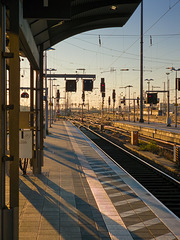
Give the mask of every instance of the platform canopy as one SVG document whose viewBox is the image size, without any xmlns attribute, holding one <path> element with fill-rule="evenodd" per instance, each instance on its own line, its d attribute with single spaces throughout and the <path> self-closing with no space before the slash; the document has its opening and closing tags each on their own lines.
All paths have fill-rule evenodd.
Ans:
<svg viewBox="0 0 180 240">
<path fill-rule="evenodd" d="M 37 46 L 43 43 L 44 47 L 44 50 L 71 36 L 87 31 L 96 29 L 114 27 L 122 27 L 126 23 L 138 6 L 141 0 L 71 0 L 71 6 L 70 13 L 71 11 L 71 16 L 70 20 L 62 20 L 32 19 L 28 19 L 29 24 Z M 55 8 L 61 8 L 60 3 L 59 6 L 55 6 Z M 61 1 L 58 2 L 61 3 Z"/>
<path fill-rule="evenodd" d="M 23 1 L 28 2 L 32 4 L 32 14 L 37 8 L 36 0 L 20 0 L 21 4 L 20 13 L 20 35 L 21 49 L 29 59 L 31 59 L 36 66 L 38 62 L 38 47 L 43 44 L 43 50 L 46 50 L 56 44 L 62 41 L 67 38 L 86 31 L 98 29 L 102 28 L 117 27 L 121 27 L 127 22 L 134 12 L 142 0 L 65 0 L 43 0 L 39 1 L 45 8 L 52 7 L 52 2 L 59 2 L 53 5 L 55 10 L 53 15 L 57 15 L 58 9 L 63 16 L 58 18 L 55 16 L 55 19 L 46 17 L 41 17 L 41 10 L 38 11 L 40 15 L 34 18 L 28 17 L 23 17 Z M 64 17 L 63 3 L 71 8 L 66 12 L 70 13 L 70 17 Z M 29 8 L 27 12 L 31 12 Z M 65 2 L 68 1 L 69 5 Z M 38 12 L 36 10 L 36 16 Z"/>
</svg>

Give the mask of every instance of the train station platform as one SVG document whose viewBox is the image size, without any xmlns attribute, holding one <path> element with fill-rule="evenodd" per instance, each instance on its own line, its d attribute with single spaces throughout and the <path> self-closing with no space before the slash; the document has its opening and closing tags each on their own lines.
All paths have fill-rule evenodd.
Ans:
<svg viewBox="0 0 180 240">
<path fill-rule="evenodd" d="M 115 127 L 122 128 L 123 130 L 132 131 L 138 131 L 139 133 L 140 134 L 149 137 L 154 138 L 165 141 L 171 142 L 175 144 L 180 144 L 180 124 L 179 126 L 178 124 L 176 128 L 174 124 L 171 124 L 171 126 L 167 126 L 167 125 L 163 123 L 159 123 L 153 122 L 148 124 L 148 123 L 133 122 L 125 121 L 114 121 L 112 125 Z"/>
<path fill-rule="evenodd" d="M 143 123 L 136 121 L 137 122 L 130 121 L 132 122 L 128 121 L 114 121 L 117 122 L 122 123 L 126 123 L 128 124 L 137 126 L 142 127 L 147 127 L 155 129 L 164 130 L 170 132 L 179 133 L 180 131 L 180 124 L 176 125 L 178 126 L 176 128 L 174 123 L 169 126 L 167 126 L 167 124 L 160 122 L 143 122 Z"/>
<path fill-rule="evenodd" d="M 69 121 L 57 121 L 50 130 L 50 135 L 45 139 L 44 156 L 44 164 L 41 175 L 33 175 L 29 169 L 26 176 L 20 176 L 20 188 L 19 239 L 22 240 L 88 240 L 111 240 L 144 240 L 175 240 L 180 239 L 180 220 L 157 200 L 121 168 L 114 163 L 85 136 L 75 127 Z"/>
</svg>

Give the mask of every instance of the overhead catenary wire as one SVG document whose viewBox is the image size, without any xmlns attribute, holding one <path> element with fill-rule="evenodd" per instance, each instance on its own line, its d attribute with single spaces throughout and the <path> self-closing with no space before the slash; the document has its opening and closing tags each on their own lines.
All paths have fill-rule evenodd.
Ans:
<svg viewBox="0 0 180 240">
<path fill-rule="evenodd" d="M 85 51 L 89 51 L 89 52 L 103 55 L 108 56 L 115 57 L 119 57 L 121 56 L 117 55 L 105 53 L 100 52 L 100 53 L 94 50 L 85 48 L 75 44 L 71 43 L 67 41 L 65 41 L 66 44 L 76 47 Z M 139 56 L 138 54 L 130 53 L 126 52 L 128 53 L 126 53 L 123 51 L 118 50 L 109 48 L 102 46 L 100 47 L 111 51 L 120 52 L 120 53 L 129 55 L 134 56 L 134 58 L 132 57 L 123 57 L 127 59 L 139 60 Z M 164 63 L 168 64 L 171 60 L 171 62 L 174 61 L 179 61 L 176 59 L 166 59 L 166 60 L 159 58 L 153 58 L 154 62 L 160 63 Z M 149 57 L 144 56 L 146 57 L 144 57 L 147 61 L 151 61 L 153 59 Z M 97 46 L 97 44 L 89 42 L 89 44 L 91 44 Z M 78 40 L 83 41 L 85 40 L 80 39 Z M 88 43 L 88 41 L 84 41 L 86 42 Z"/>
<path fill-rule="evenodd" d="M 123 58 L 130 59 L 134 60 L 139 61 L 139 56 L 138 54 L 130 53 L 128 51 L 139 39 L 139 35 L 127 34 L 129 35 L 115 34 L 110 34 L 112 35 L 106 34 L 102 34 L 104 33 L 99 34 L 87 33 L 83 33 L 83 35 L 92 35 L 100 37 L 104 36 L 119 37 L 137 37 L 138 35 L 138 39 L 126 49 L 123 51 L 122 51 L 115 49 L 105 47 L 104 44 L 102 45 L 101 46 L 102 49 L 106 49 L 106 50 L 118 53 L 120 53 L 120 55 L 116 54 L 111 54 L 100 51 L 100 52 L 90 49 L 83 47 L 81 46 L 83 45 L 78 46 L 74 44 L 67 42 L 69 41 L 64 41 L 65 43 L 73 46 L 83 50 L 84 51 L 88 51 L 92 53 L 99 54 L 106 56 L 109 56 L 115 58 L 111 64 L 110 66 L 106 67 L 106 69 L 109 69 L 119 58 L 123 56 Z M 172 37 L 176 36 L 179 37 L 180 35 L 180 33 L 162 34 L 154 34 L 148 35 L 147 32 L 151 29 L 168 13 L 180 2 L 180 0 L 177 0 L 171 7 L 169 4 L 169 7 L 167 11 L 166 11 L 144 32 L 144 36 L 150 38 L 148 37 L 152 36 L 154 41 L 154 37 Z M 167 57 L 162 59 L 163 58 L 157 58 L 143 56 L 146 61 L 152 61 L 156 63 L 169 64 L 170 61 L 171 63 L 179 61 L 178 59 L 168 59 Z M 81 41 L 87 42 L 87 43 L 98 46 L 97 39 L 95 44 L 85 40 L 79 39 Z M 153 40 L 153 44 L 155 44 L 154 42 Z"/>
<path fill-rule="evenodd" d="M 179 0 L 170 7 L 172 8 L 170 8 L 156 20 L 146 31 L 144 31 L 143 35 L 145 34 L 159 22 L 163 17 L 177 5 L 180 1 L 180 0 Z M 112 66 L 121 56 L 125 53 L 133 46 L 134 46 L 135 42 L 136 44 L 138 40 L 139 42 L 140 37 L 138 37 L 138 39 L 132 44 L 116 59 L 108 66 L 108 68 Z"/>
<path fill-rule="evenodd" d="M 101 36 L 106 37 L 125 37 L 129 38 L 130 37 L 139 37 L 139 35 L 137 34 L 131 35 L 133 34 L 102 34 L 101 32 Z M 169 37 L 173 36 L 171 37 L 176 36 L 180 36 L 180 33 L 173 33 L 167 34 L 169 33 L 166 33 L 162 34 L 144 34 L 144 37 L 148 37 L 149 39 L 149 36 L 158 37 L 162 37 L 171 36 Z M 99 36 L 98 32 L 97 34 L 89 33 L 90 34 L 86 33 L 82 33 L 83 36 L 95 36 L 95 37 Z"/>
</svg>

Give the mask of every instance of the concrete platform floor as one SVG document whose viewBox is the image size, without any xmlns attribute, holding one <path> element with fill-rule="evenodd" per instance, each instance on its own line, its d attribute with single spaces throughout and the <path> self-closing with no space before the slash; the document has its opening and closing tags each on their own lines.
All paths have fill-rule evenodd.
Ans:
<svg viewBox="0 0 180 240">
<path fill-rule="evenodd" d="M 85 240 L 97 239 L 108 240 L 112 239 L 131 240 L 149 239 L 150 240 L 177 240 L 173 232 L 150 210 L 145 201 L 150 201 L 151 205 L 155 206 L 157 211 L 163 213 L 167 221 L 166 213 L 163 208 L 158 209 L 158 205 L 148 194 L 144 194 L 144 201 L 127 185 L 126 180 L 132 182 L 131 178 L 126 176 L 123 171 L 112 164 L 105 162 L 103 158 L 82 136 L 70 123 L 59 121 L 54 124 L 50 135 L 45 139 L 44 158 L 44 165 L 42 169 L 42 174 L 34 176 L 29 168 L 27 176 L 20 176 L 20 208 L 19 217 L 20 221 L 19 232 L 19 239 L 22 240 Z M 178 233 L 178 220 L 174 225 L 176 233 Z M 142 189 L 136 184 L 136 187 L 141 193 Z"/>
</svg>

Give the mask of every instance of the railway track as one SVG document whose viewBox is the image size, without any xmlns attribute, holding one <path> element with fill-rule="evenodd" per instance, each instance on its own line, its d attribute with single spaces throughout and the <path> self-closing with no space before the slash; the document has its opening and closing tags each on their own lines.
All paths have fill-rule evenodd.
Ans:
<svg viewBox="0 0 180 240">
<path fill-rule="evenodd" d="M 159 148 L 160 149 L 164 151 L 165 149 L 169 156 L 169 157 L 173 158 L 174 147 L 174 143 L 173 142 L 169 142 L 162 140 L 139 134 L 138 139 L 145 143 L 149 143 L 151 141 L 157 144 Z M 112 134 L 115 135 L 117 134 L 122 140 L 126 140 L 130 141 L 131 137 L 131 132 L 120 128 L 118 128 L 111 126 L 106 126 L 105 124 L 104 129 L 104 131 L 106 135 L 112 136 Z M 92 130 L 95 128 L 101 129 L 100 128 L 101 123 L 99 122 L 90 121 L 89 119 L 86 119 L 86 121 L 84 121 L 83 125 L 87 127 L 89 126 L 91 128 L 92 126 Z M 177 144 L 175 145 L 180 147 L 180 145 L 178 144 Z M 74 120 L 74 122 L 77 122 L 77 120 Z"/>
<path fill-rule="evenodd" d="M 140 183 L 160 201 L 170 210 L 178 217 L 180 217 L 180 182 L 177 180 L 157 169 L 138 157 L 127 151 L 121 147 L 108 140 L 96 133 L 89 129 L 85 127 L 80 127 L 80 130 L 86 135 L 118 164 L 123 168 Z"/>
</svg>

